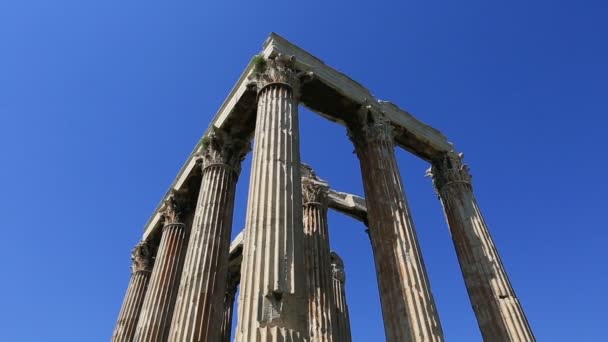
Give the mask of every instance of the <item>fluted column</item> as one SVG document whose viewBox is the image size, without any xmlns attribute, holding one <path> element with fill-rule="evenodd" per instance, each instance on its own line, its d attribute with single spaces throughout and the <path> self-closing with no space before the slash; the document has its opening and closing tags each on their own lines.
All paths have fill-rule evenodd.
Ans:
<svg viewBox="0 0 608 342">
<path fill-rule="evenodd" d="M 334 309 L 335 310 L 333 330 L 334 342 L 352 342 L 349 312 L 345 292 L 345 278 L 344 263 L 337 253 L 332 251 L 330 255 L 333 294 L 335 303 Z"/>
<path fill-rule="evenodd" d="M 131 254 L 132 266 L 131 278 L 128 287 L 118 318 L 112 338 L 112 342 L 130 342 L 133 338 L 148 285 L 153 265 L 153 253 L 147 242 L 142 241 L 136 245 Z"/>
<path fill-rule="evenodd" d="M 392 128 L 390 122 L 380 113 L 375 112 L 370 106 L 363 106 L 358 114 L 359 121 L 349 124 L 349 134 L 355 146 L 355 150 L 360 161 L 368 211 L 370 236 L 374 255 L 384 321 L 386 338 L 390 342 L 417 341 L 443 341 L 443 335 L 440 323 L 420 249 L 395 156 Z"/>
<path fill-rule="evenodd" d="M 187 244 L 187 232 L 184 221 L 186 206 L 186 200 L 180 195 L 173 193 L 165 203 L 163 209 L 165 222 L 148 289 L 145 298 L 135 334 L 134 341 L 141 342 L 154 342 L 167 340 L 173 312 L 178 287 L 185 254 L 185 248 Z"/>
<path fill-rule="evenodd" d="M 236 341 L 241 342 L 272 341 L 305 341 L 307 336 L 307 317 L 305 273 L 303 255 L 303 233 L 299 138 L 297 89 L 298 85 L 292 60 L 279 55 L 275 60 L 259 60 L 253 79 L 258 90 L 258 102 L 252 166 L 246 222 Z"/>
<path fill-rule="evenodd" d="M 334 341 L 332 330 L 335 311 L 335 305 L 333 296 L 330 263 L 330 248 L 327 224 L 327 192 L 329 188 L 327 184 L 316 177 L 311 168 L 303 165 L 302 172 L 303 215 L 304 221 L 304 252 L 306 269 L 308 296 L 309 340 L 316 342 L 329 342 Z"/>
<path fill-rule="evenodd" d="M 205 145 L 200 157 L 202 168 L 202 181 L 180 284 L 170 333 L 169 341 L 181 342 L 220 341 L 222 319 L 224 312 L 223 305 L 228 267 L 229 251 L 233 214 L 235 191 L 241 162 L 249 150 L 249 141 L 230 139 L 222 131 L 212 131 L 203 140 Z"/>
<path fill-rule="evenodd" d="M 493 240 L 472 191 L 471 180 L 467 165 L 462 164 L 462 154 L 449 153 L 434 161 L 428 174 L 433 177 L 433 183 L 442 203 L 471 302 L 483 337 L 485 341 L 535 341 L 531 328 L 509 280 Z"/>
<path fill-rule="evenodd" d="M 219 341 L 224 342 L 231 342 L 232 323 L 234 303 L 237 289 L 239 276 L 237 275 L 228 275 L 227 283 L 224 297 L 222 325 L 221 328 L 221 336 Z"/>
</svg>

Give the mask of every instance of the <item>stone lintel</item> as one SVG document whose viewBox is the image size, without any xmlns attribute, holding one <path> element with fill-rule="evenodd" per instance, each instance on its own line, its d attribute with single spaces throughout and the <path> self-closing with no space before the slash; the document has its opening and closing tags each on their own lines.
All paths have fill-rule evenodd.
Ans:
<svg viewBox="0 0 608 342">
<path fill-rule="evenodd" d="M 391 102 L 376 99 L 370 91 L 344 74 L 327 65 L 321 60 L 283 38 L 275 33 L 271 33 L 264 45 L 264 56 L 273 56 L 279 54 L 295 56 L 297 71 L 311 71 L 314 75 L 314 80 L 303 86 L 301 102 L 305 106 L 330 120 L 344 125 L 357 111 L 364 104 L 370 104 L 379 111 L 384 113 L 396 129 L 397 133 L 395 140 L 398 145 L 424 159 L 429 161 L 443 152 L 451 151 L 454 147 L 441 132 L 420 121 L 406 111 Z"/>
<path fill-rule="evenodd" d="M 452 145 L 442 133 L 418 120 L 406 111 L 392 103 L 374 98 L 370 91 L 344 74 L 327 65 L 321 60 L 283 38 L 272 32 L 265 42 L 260 55 L 266 58 L 281 54 L 295 56 L 297 72 L 309 71 L 314 74 L 313 80 L 302 86 L 300 103 L 331 121 L 344 125 L 359 109 L 364 104 L 369 104 L 387 117 L 395 128 L 397 145 L 428 161 L 432 160 L 438 156 L 454 149 Z M 256 90 L 248 86 L 248 77 L 253 71 L 254 63 L 252 58 L 216 114 L 210 126 L 204 133 L 203 138 L 213 127 L 221 129 L 233 136 L 252 139 L 255 127 Z M 169 190 L 145 226 L 143 240 L 145 240 L 163 225 L 159 223 L 158 210 L 171 190 L 181 190 L 195 168 L 194 156 L 202 149 L 202 137 L 177 175 Z"/>
<path fill-rule="evenodd" d="M 328 192 L 328 207 L 351 217 L 365 223 L 367 222 L 367 211 L 365 199 L 351 194 L 335 191 L 330 189 Z M 230 245 L 229 272 L 233 274 L 240 274 L 240 267 L 242 259 L 242 255 L 244 235 L 244 231 L 241 231 L 233 240 Z"/>
<path fill-rule="evenodd" d="M 328 193 L 328 207 L 344 214 L 362 222 L 367 225 L 367 208 L 366 204 L 365 199 L 351 194 L 340 192 L 330 189 Z"/>
</svg>

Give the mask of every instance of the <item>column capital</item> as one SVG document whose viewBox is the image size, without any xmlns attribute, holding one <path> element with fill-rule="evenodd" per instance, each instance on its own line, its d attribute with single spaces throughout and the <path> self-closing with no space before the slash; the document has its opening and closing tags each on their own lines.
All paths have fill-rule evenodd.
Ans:
<svg viewBox="0 0 608 342">
<path fill-rule="evenodd" d="M 185 214 L 189 208 L 188 200 L 185 194 L 173 190 L 164 203 L 160 211 L 163 214 L 165 222 L 165 226 L 175 224 L 183 224 Z"/>
<path fill-rule="evenodd" d="M 295 56 L 278 54 L 276 57 L 269 58 L 265 58 L 259 55 L 254 58 L 254 66 L 252 74 L 249 77 L 249 87 L 255 87 L 259 93 L 267 86 L 273 84 L 279 84 L 284 85 L 292 89 L 293 94 L 298 98 L 300 91 L 300 87 L 302 83 L 310 80 L 313 76 L 312 72 L 297 72 L 295 65 Z"/>
<path fill-rule="evenodd" d="M 368 101 L 364 102 L 356 113 L 356 119 L 347 126 L 348 136 L 355 146 L 365 146 L 370 143 L 384 142 L 394 146 L 394 131 L 390 121 L 381 110 L 376 108 Z"/>
<path fill-rule="evenodd" d="M 432 161 L 431 167 L 427 171 L 427 176 L 431 177 L 436 191 L 438 195 L 444 190 L 445 186 L 453 184 L 463 184 L 472 189 L 471 174 L 470 174 L 468 165 L 464 164 L 463 161 L 464 154 L 451 151 Z"/>
<path fill-rule="evenodd" d="M 333 250 L 330 254 L 331 265 L 332 273 L 332 277 L 337 280 L 341 282 L 343 285 L 345 282 L 345 276 L 344 263 L 341 257 L 334 251 Z"/>
<path fill-rule="evenodd" d="M 132 266 L 132 273 L 143 272 L 151 272 L 153 267 L 153 251 L 149 244 L 145 241 L 141 241 L 134 247 L 131 254 Z"/>
<path fill-rule="evenodd" d="M 241 169 L 241 164 L 247 154 L 251 149 L 251 144 L 249 140 L 242 139 L 231 137 L 223 131 L 216 129 L 212 129 L 202 140 L 202 149 L 195 157 L 200 164 L 203 171 L 209 167 L 215 165 L 226 166 L 230 168 L 238 175 Z"/>
<path fill-rule="evenodd" d="M 302 191 L 303 205 L 310 204 L 316 204 L 327 207 L 327 199 L 329 187 L 328 183 L 320 179 L 309 165 L 301 163 L 302 187 Z"/>
</svg>

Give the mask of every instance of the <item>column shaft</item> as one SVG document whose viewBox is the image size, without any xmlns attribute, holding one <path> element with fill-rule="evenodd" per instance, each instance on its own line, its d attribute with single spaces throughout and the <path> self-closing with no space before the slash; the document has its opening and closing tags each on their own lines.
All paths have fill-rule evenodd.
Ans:
<svg viewBox="0 0 608 342">
<path fill-rule="evenodd" d="M 112 338 L 112 342 L 128 342 L 132 341 L 140 314 L 145 295 L 147 290 L 153 263 L 152 253 L 146 243 L 142 242 L 135 247 L 132 253 L 132 273 L 128 288 L 118 318 Z"/>
<path fill-rule="evenodd" d="M 202 155 L 202 181 L 182 275 L 170 333 L 169 341 L 181 342 L 220 341 L 222 318 L 225 312 L 223 304 L 226 284 L 229 250 L 238 167 L 244 154 L 229 143 L 214 132 L 206 137 L 208 144 Z M 243 142 L 242 146 L 249 145 Z"/>
<path fill-rule="evenodd" d="M 309 341 L 320 342 L 329 342 L 334 341 L 332 330 L 335 311 L 335 305 L 333 296 L 329 240 L 327 224 L 327 204 L 326 187 L 319 185 L 309 179 L 303 179 L 303 199 L 305 203 L 303 207 L 304 227 L 304 250 L 306 269 L 308 293 Z"/>
<path fill-rule="evenodd" d="M 233 275 L 228 277 L 228 284 L 225 292 L 223 309 L 224 307 L 222 322 L 221 331 L 221 335 L 220 342 L 230 342 L 231 337 L 233 316 L 233 311 L 235 299 L 237 288 L 237 282 L 232 280 L 237 276 Z"/>
<path fill-rule="evenodd" d="M 332 280 L 332 285 L 335 304 L 334 307 L 335 310 L 333 332 L 334 342 L 352 342 L 349 313 L 345 292 L 345 277 L 344 264 L 341 258 L 335 252 L 331 252 Z"/>
<path fill-rule="evenodd" d="M 472 191 L 471 178 L 467 166 L 462 164 L 462 155 L 449 154 L 434 162 L 430 171 L 437 191 L 442 202 L 469 296 L 483 337 L 485 341 L 535 341 L 530 325 L 511 285 L 493 240 Z"/>
<path fill-rule="evenodd" d="M 266 68 L 256 75 L 258 91 L 258 102 L 255 137 L 245 234 L 236 342 L 274 341 L 305 341 L 307 336 L 307 318 L 305 273 L 302 248 L 303 238 L 298 113 L 298 103 L 294 95 L 295 79 L 290 61 L 280 60 L 278 56 L 276 60 L 269 60 Z"/>
<path fill-rule="evenodd" d="M 166 205 L 166 223 L 163 229 L 161 240 L 152 272 L 148 290 L 146 294 L 135 334 L 134 341 L 139 342 L 154 342 L 167 341 L 180 277 L 187 245 L 187 230 L 179 215 L 176 211 L 182 211 L 181 205 L 172 196 Z"/>
<path fill-rule="evenodd" d="M 372 113 L 369 109 L 363 109 L 362 114 L 361 126 L 351 130 L 351 136 L 355 144 L 355 149 L 360 161 L 368 211 L 370 236 L 373 249 L 381 299 L 386 337 L 387 341 L 393 342 L 414 341 L 443 341 L 443 335 L 425 267 L 422 258 L 412 218 L 406 199 L 395 156 L 393 139 L 390 123 L 379 114 Z"/>
</svg>

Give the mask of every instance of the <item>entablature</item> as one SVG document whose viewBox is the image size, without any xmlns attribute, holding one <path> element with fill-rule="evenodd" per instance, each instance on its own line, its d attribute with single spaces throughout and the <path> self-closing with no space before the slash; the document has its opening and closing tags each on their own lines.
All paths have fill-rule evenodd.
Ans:
<svg viewBox="0 0 608 342">
<path fill-rule="evenodd" d="M 362 106 L 370 106 L 374 110 L 381 113 L 389 119 L 395 130 L 395 143 L 405 149 L 425 160 L 430 161 L 453 150 L 453 146 L 442 133 L 417 119 L 409 113 L 390 102 L 377 99 L 364 87 L 344 74 L 327 65 L 321 60 L 283 38 L 272 32 L 265 42 L 259 55 L 265 58 L 274 57 L 280 54 L 295 56 L 295 65 L 298 72 L 311 72 L 315 75 L 312 80 L 302 85 L 300 103 L 315 112 L 332 121 L 345 126 L 356 114 Z M 155 232 L 162 224 L 159 210 L 160 206 L 172 190 L 181 191 L 196 168 L 195 155 L 201 150 L 203 138 L 212 128 L 223 130 L 230 135 L 249 139 L 253 138 L 255 124 L 257 93 L 249 84 L 248 78 L 254 68 L 254 60 L 252 59 L 219 109 L 211 124 L 205 132 L 179 172 L 176 178 L 151 217 L 145 225 L 143 239 L 145 240 Z"/>
</svg>

